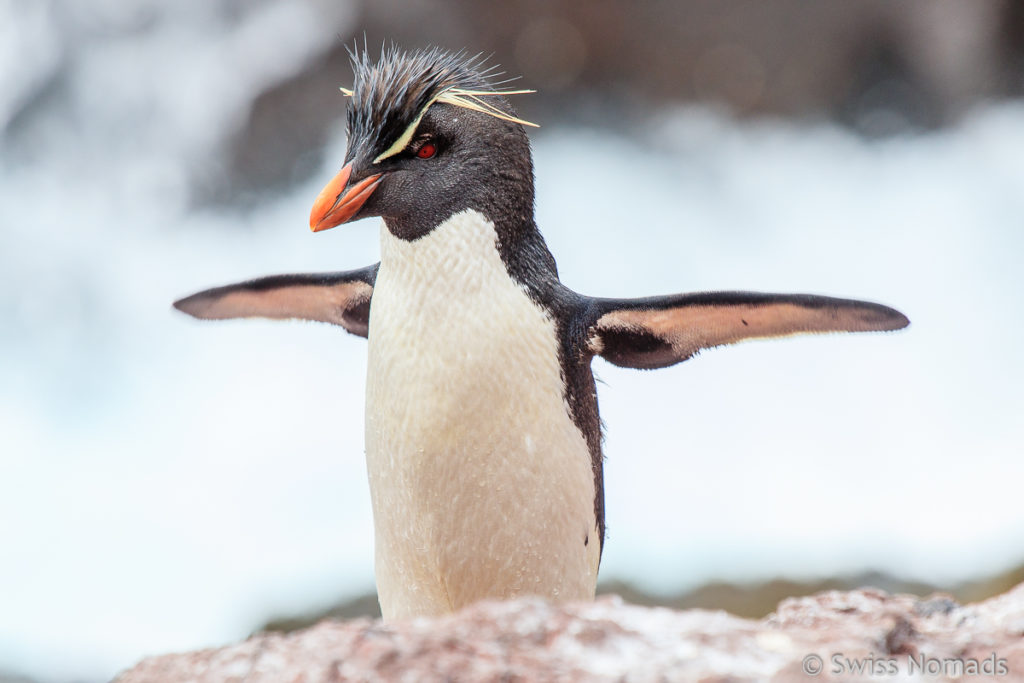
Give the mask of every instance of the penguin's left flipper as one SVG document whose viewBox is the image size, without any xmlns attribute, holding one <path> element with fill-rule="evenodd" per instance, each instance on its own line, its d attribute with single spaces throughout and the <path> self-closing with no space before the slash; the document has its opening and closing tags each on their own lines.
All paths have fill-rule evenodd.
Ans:
<svg viewBox="0 0 1024 683">
<path fill-rule="evenodd" d="M 258 317 L 274 319 L 301 319 L 325 322 L 339 325 L 351 333 L 365 338 L 368 333 L 369 309 L 379 263 L 362 269 L 333 273 L 270 276 L 206 290 L 174 302 L 174 308 L 200 319 L 225 319 Z"/>
<path fill-rule="evenodd" d="M 702 349 L 733 343 L 747 339 L 778 337 L 809 333 L 850 332 L 895 330 L 908 326 L 909 321 L 902 313 L 886 306 L 869 302 L 810 295 L 792 295 L 743 292 L 715 292 L 676 295 L 638 299 L 591 299 L 588 308 L 588 345 L 591 352 L 618 366 L 643 369 L 663 368 L 686 360 Z"/>
</svg>

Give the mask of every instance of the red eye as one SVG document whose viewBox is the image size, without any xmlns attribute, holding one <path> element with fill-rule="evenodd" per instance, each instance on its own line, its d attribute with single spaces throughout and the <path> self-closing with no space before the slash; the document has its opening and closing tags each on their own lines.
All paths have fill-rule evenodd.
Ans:
<svg viewBox="0 0 1024 683">
<path fill-rule="evenodd" d="M 422 159 L 426 159 L 430 158 L 434 156 L 436 152 L 436 147 L 433 143 L 427 142 L 419 148 L 417 152 L 417 156 Z"/>
</svg>

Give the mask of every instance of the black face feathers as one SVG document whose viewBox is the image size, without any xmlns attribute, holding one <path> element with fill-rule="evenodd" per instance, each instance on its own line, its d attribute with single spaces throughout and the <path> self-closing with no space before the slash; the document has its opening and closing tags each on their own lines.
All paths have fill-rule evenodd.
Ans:
<svg viewBox="0 0 1024 683">
<path fill-rule="evenodd" d="M 469 56 L 463 52 L 453 53 L 437 48 L 405 52 L 391 46 L 383 50 L 379 61 L 372 62 L 367 49 L 350 53 L 354 74 L 354 85 L 351 90 L 341 89 L 352 98 L 347 113 L 347 129 L 350 145 L 347 162 L 358 159 L 366 163 L 372 163 L 387 152 L 405 135 L 411 135 L 410 126 L 414 125 L 432 103 L 442 101 L 521 123 L 527 123 L 515 118 L 511 108 L 501 95 L 530 91 L 501 91 L 496 88 L 506 80 L 494 84 L 496 65 L 484 68 L 485 59 L 479 55 Z"/>
</svg>

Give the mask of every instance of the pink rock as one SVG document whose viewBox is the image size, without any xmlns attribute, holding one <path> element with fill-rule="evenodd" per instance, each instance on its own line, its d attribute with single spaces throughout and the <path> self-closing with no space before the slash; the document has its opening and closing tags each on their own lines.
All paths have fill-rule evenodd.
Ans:
<svg viewBox="0 0 1024 683">
<path fill-rule="evenodd" d="M 942 594 L 923 599 L 868 589 L 783 600 L 775 613 L 760 621 L 737 618 L 724 612 L 638 607 L 609 596 L 587 604 L 553 605 L 534 599 L 476 604 L 454 615 L 390 623 L 362 619 L 346 622 L 326 621 L 292 634 L 262 634 L 223 648 L 148 658 L 118 677 L 115 683 L 323 683 L 341 681 L 776 681 L 780 682 L 888 680 L 969 681 L 1024 681 L 1024 584 L 1006 594 L 978 604 L 961 606 Z"/>
</svg>

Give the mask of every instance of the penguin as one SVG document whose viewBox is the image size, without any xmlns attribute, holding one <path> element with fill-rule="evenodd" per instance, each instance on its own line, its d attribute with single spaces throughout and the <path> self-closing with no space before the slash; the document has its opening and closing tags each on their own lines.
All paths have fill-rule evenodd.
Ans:
<svg viewBox="0 0 1024 683">
<path fill-rule="evenodd" d="M 877 303 L 804 294 L 710 292 L 625 299 L 588 297 L 564 286 L 534 218 L 534 174 L 526 121 L 519 119 L 507 98 L 526 92 L 503 89 L 479 58 L 435 48 L 408 52 L 390 46 L 374 61 L 365 50 L 352 52 L 354 87 L 341 90 L 351 100 L 347 110 L 348 145 L 342 168 L 316 198 L 309 220 L 314 233 L 362 218 L 380 217 L 380 263 L 348 272 L 271 276 L 203 291 L 175 302 L 175 308 L 199 319 L 249 318 L 302 319 L 332 323 L 368 340 L 365 446 L 375 532 L 375 575 L 383 617 L 387 620 L 448 613 L 478 600 L 534 595 L 557 601 L 593 600 L 605 534 L 601 423 L 591 362 L 597 356 L 625 368 L 654 369 L 675 365 L 706 349 L 750 339 L 817 333 L 899 330 L 910 323 L 901 312 Z"/>
</svg>

